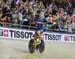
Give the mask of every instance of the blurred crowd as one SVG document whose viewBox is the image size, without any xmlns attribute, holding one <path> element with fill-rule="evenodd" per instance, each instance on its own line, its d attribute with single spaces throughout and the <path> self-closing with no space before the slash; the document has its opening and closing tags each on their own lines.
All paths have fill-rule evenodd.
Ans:
<svg viewBox="0 0 75 59">
<path fill-rule="evenodd" d="M 37 26 L 35 20 L 37 18 L 41 18 L 41 19 L 45 18 L 47 21 L 45 28 L 48 29 L 59 30 L 57 31 L 61 30 L 59 31 L 64 31 L 73 32 L 75 29 L 75 1 L 73 2 L 71 2 L 67 0 L 67 3 L 62 2 L 60 3 L 56 2 L 56 0 L 46 1 L 48 0 L 44 1 L 46 0 L 11 0 L 9 4 L 9 1 L 0 1 L 0 26 L 16 27 L 19 28 L 26 28 L 26 26 L 30 26 L 35 27 Z M 19 25 L 21 26 L 18 26 Z"/>
</svg>

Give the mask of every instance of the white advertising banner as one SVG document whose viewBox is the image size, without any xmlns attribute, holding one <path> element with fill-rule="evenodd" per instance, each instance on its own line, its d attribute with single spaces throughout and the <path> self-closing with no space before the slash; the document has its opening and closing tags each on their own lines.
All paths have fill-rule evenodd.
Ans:
<svg viewBox="0 0 75 59">
<path fill-rule="evenodd" d="M 33 36 L 35 32 L 36 31 L 26 30 L 18 29 L 6 28 L 0 27 L 0 38 L 10 39 L 19 40 L 30 40 Z M 60 42 L 75 42 L 75 34 L 66 34 L 68 33 L 64 34 L 56 32 L 45 32 L 43 33 L 44 35 L 44 40 L 47 41 Z"/>
<path fill-rule="evenodd" d="M 16 39 L 27 40 L 31 39 L 32 35 L 33 37 L 34 31 L 26 30 L 18 29 L 6 28 L 0 27 L 0 33 L 1 31 L 0 36 L 0 38 L 5 38 L 12 39 Z"/>
</svg>

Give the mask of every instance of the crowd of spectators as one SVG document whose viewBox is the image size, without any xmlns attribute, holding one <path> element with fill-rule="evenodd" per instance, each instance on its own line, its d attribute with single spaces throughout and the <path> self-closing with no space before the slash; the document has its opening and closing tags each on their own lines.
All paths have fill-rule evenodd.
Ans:
<svg viewBox="0 0 75 59">
<path fill-rule="evenodd" d="M 11 3 L 8 3 L 8 1 L 4 2 L 6 1 L 0 1 L 0 26 L 16 27 L 19 28 L 26 28 L 26 26 L 29 26 L 36 27 L 36 24 L 35 19 L 37 18 L 41 18 L 41 19 L 45 18 L 47 21 L 46 27 L 44 28 L 49 29 L 56 30 L 60 31 L 58 30 L 72 32 L 74 29 L 75 31 L 75 6 L 73 1 L 73 3 L 69 2 L 66 3 L 68 4 L 62 3 L 64 2 L 60 3 L 60 4 L 55 1 L 49 2 L 51 3 L 46 2 L 46 3 L 42 1 L 44 0 L 29 0 L 31 1 L 27 0 L 23 0 L 25 1 L 21 0 L 16 1 L 18 0 L 12 0 Z"/>
</svg>

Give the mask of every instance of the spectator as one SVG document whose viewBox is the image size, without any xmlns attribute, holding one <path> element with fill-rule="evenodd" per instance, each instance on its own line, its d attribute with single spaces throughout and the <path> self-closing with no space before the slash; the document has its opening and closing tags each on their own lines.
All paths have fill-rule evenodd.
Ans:
<svg viewBox="0 0 75 59">
<path fill-rule="evenodd" d="M 53 29 L 53 30 L 57 29 L 61 31 L 63 30 L 67 31 L 72 32 L 72 27 L 74 31 L 75 29 L 75 10 L 73 9 L 75 9 L 74 5 L 75 7 L 74 3 L 75 5 L 74 1 L 68 1 L 60 0 L 62 1 L 56 0 L 52 0 L 54 1 L 50 2 L 51 0 L 50 1 L 44 0 L 12 0 L 10 6 L 6 3 L 9 1 L 3 2 L 4 1 L 0 2 L 0 22 L 4 22 L 4 24 L 7 23 L 11 23 L 16 24 L 12 26 L 15 27 L 16 25 L 17 24 L 21 26 L 22 25 L 25 27 L 19 27 L 22 28 L 26 28 L 26 26 L 35 26 L 36 25 L 35 20 L 36 19 L 43 20 L 41 19 L 46 19 L 47 23 L 48 29 Z M 36 17 L 39 16 L 40 15 L 40 17 Z M 17 1 L 17 5 L 16 3 Z M 70 19 L 71 18 L 73 19 Z"/>
<path fill-rule="evenodd" d="M 60 29 L 59 28 L 58 23 L 56 23 L 52 25 L 52 29 L 56 31 Z"/>
<path fill-rule="evenodd" d="M 8 22 L 7 21 L 7 16 L 2 16 L 1 20 L 0 21 L 2 22 L 1 25 L 3 26 L 7 26 Z"/>
<path fill-rule="evenodd" d="M 18 24 L 19 18 L 17 14 L 16 10 L 15 8 L 12 14 L 12 24 L 13 22 L 12 26 L 15 27 L 19 27 L 17 26 Z"/>
<path fill-rule="evenodd" d="M 16 0 L 12 0 L 11 5 L 11 10 L 14 8 L 16 8 Z"/>
<path fill-rule="evenodd" d="M 67 26 L 68 32 L 72 32 L 72 27 L 73 29 L 72 22 L 71 18 L 70 17 L 67 22 Z"/>
<path fill-rule="evenodd" d="M 64 22 L 61 22 L 60 27 L 59 27 L 61 31 L 64 31 L 65 27 L 63 26 L 65 25 Z"/>
</svg>

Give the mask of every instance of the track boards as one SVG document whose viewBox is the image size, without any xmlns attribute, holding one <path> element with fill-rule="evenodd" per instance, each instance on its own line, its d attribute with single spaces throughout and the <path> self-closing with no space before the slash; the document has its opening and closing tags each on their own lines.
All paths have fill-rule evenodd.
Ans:
<svg viewBox="0 0 75 59">
<path fill-rule="evenodd" d="M 41 54 L 37 52 L 36 52 L 32 54 L 29 53 L 28 48 L 28 42 L 30 41 L 13 40 L 0 39 L 0 59 L 75 59 L 75 43 L 65 43 L 51 42 L 45 42 L 45 51 Z"/>
</svg>

